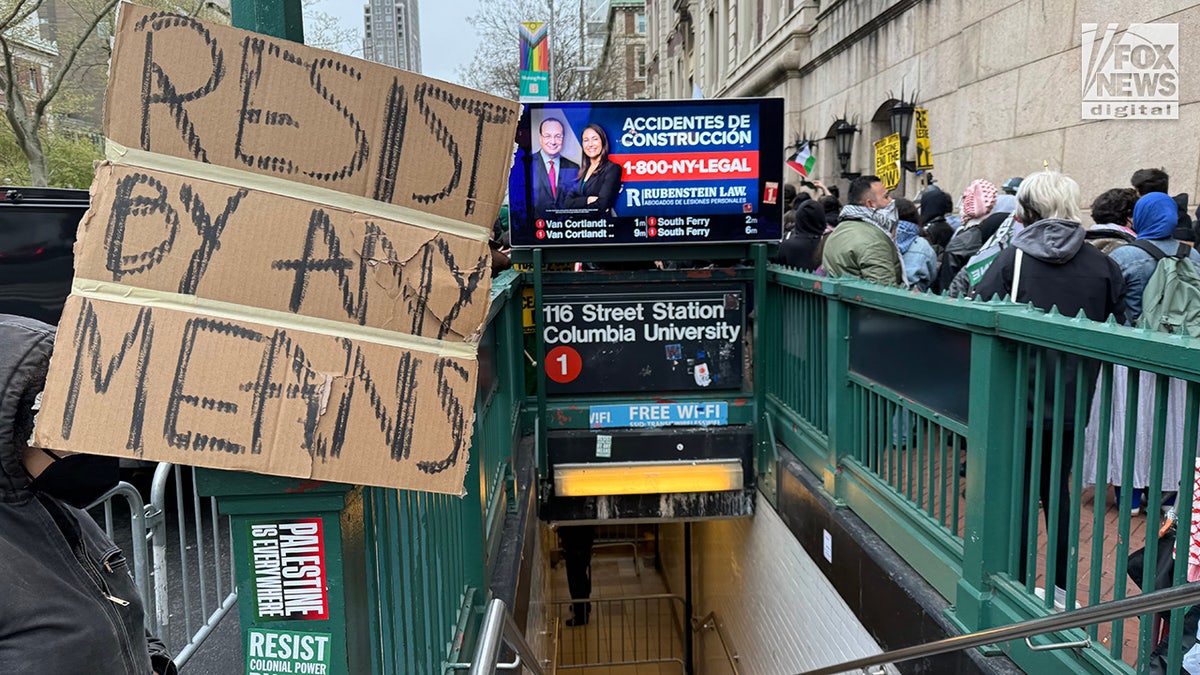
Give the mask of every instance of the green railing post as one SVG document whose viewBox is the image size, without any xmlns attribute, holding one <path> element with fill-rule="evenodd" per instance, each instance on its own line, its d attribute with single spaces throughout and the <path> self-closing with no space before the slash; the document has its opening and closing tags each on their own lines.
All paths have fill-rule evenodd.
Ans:
<svg viewBox="0 0 1200 675">
<path fill-rule="evenodd" d="M 196 490 L 203 495 L 217 497 L 220 513 L 230 515 L 245 673 L 294 672 L 299 664 L 322 665 L 329 675 L 371 673 L 364 556 L 364 536 L 361 489 L 343 485 L 196 468 Z"/>
<path fill-rule="evenodd" d="M 825 470 L 823 478 L 825 490 L 839 502 L 845 499 L 839 479 L 837 468 L 841 456 L 853 454 L 852 444 L 855 438 L 853 397 L 848 376 L 850 357 L 849 326 L 850 307 L 836 295 L 828 295 L 826 334 L 827 345 L 828 419 L 829 444 Z"/>
<path fill-rule="evenodd" d="M 546 349 L 544 338 L 545 325 L 543 313 L 544 299 L 543 268 L 544 264 L 543 251 L 540 247 L 533 250 L 533 273 L 535 299 L 534 312 L 536 355 L 535 373 L 537 389 L 537 411 L 535 427 L 538 477 L 543 479 L 548 477 L 548 461 L 547 438 L 548 425 L 546 384 L 543 372 Z"/>
<path fill-rule="evenodd" d="M 771 319 L 768 315 L 766 245 L 761 243 L 752 245 L 752 255 L 755 267 L 754 286 L 755 313 L 754 322 L 752 371 L 755 423 L 756 465 L 759 487 L 771 502 L 775 503 L 776 483 L 775 449 L 768 446 L 770 435 L 767 431 L 766 402 L 767 385 L 766 354 L 768 323 Z"/>
<path fill-rule="evenodd" d="M 958 584 L 955 615 L 957 621 L 968 630 L 973 631 L 993 626 L 989 614 L 992 592 L 992 575 L 1007 571 L 1011 529 L 1010 504 L 1014 474 L 1012 463 L 1013 451 L 1018 432 L 1012 423 L 1017 418 L 1015 389 L 1020 383 L 1016 350 L 999 337 L 975 333 L 971 340 L 969 421 L 967 439 L 966 505 L 963 544 L 962 576 Z"/>
<path fill-rule="evenodd" d="M 372 673 L 365 556 L 365 540 L 361 487 L 209 469 L 195 469 L 196 490 L 202 495 L 216 497 L 221 514 L 229 514 L 246 673 L 296 671 L 299 663 L 323 665 L 329 675 Z M 236 27 L 295 42 L 303 42 L 302 3 L 298 0 L 231 0 L 232 24 Z M 307 587 L 287 585 L 321 573 L 324 583 Z M 318 611 L 295 612 L 294 607 Z"/>
<path fill-rule="evenodd" d="M 300 0 L 231 0 L 231 17 L 233 26 L 275 37 L 302 43 L 304 39 L 302 15 L 302 4 Z"/>
</svg>

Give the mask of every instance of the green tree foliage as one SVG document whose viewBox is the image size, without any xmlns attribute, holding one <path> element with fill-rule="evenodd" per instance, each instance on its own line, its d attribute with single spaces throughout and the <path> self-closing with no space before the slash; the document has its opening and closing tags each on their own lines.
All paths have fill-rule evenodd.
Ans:
<svg viewBox="0 0 1200 675">
<path fill-rule="evenodd" d="M 94 171 L 94 162 L 103 158 L 103 148 L 99 137 L 86 134 L 52 131 L 42 132 L 43 144 L 47 160 L 47 186 L 83 189 L 90 187 Z M 32 185 L 28 162 L 9 127 L 0 125 L 0 185 Z"/>
</svg>

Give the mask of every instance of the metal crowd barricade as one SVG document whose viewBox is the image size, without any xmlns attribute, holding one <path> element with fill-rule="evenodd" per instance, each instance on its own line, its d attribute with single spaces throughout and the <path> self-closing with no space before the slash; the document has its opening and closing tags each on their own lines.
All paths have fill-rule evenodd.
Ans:
<svg viewBox="0 0 1200 675">
<path fill-rule="evenodd" d="M 590 619 L 586 625 L 566 628 L 564 618 L 571 615 L 569 607 L 579 601 L 567 599 L 552 602 L 559 629 L 556 669 L 563 670 L 660 664 L 667 666 L 678 665 L 681 673 L 685 671 L 684 632 L 692 627 L 681 623 L 684 616 L 684 598 L 669 593 L 602 598 L 591 598 L 585 601 L 591 605 Z"/>
<path fill-rule="evenodd" d="M 145 503 L 136 487 L 123 481 L 90 507 L 103 510 L 103 526 L 111 539 L 132 554 L 134 578 L 144 601 L 146 629 L 163 641 L 172 652 L 177 667 L 183 667 L 220 621 L 236 605 L 237 595 L 233 561 L 232 533 L 227 516 L 219 516 L 215 498 L 200 498 L 194 487 L 194 469 L 160 462 L 155 470 L 149 503 Z M 128 526 L 114 511 L 114 501 L 123 500 L 129 511 Z"/>
</svg>

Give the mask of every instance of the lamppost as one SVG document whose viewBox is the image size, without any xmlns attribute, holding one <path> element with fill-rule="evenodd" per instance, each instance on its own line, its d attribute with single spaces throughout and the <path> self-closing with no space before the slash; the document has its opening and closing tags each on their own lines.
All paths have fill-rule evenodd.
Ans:
<svg viewBox="0 0 1200 675">
<path fill-rule="evenodd" d="M 858 130 L 857 126 L 843 119 L 838 120 L 835 132 L 836 153 L 841 169 L 841 177 L 851 181 L 862 174 L 848 171 L 854 143 L 854 137 Z"/>
<path fill-rule="evenodd" d="M 914 169 L 913 164 L 906 160 L 907 150 L 907 143 L 910 137 L 915 107 L 914 103 L 901 100 L 895 102 L 889 111 L 891 132 L 900 135 L 900 147 L 901 169 L 899 190 L 903 195 L 906 185 L 906 172 Z"/>
</svg>

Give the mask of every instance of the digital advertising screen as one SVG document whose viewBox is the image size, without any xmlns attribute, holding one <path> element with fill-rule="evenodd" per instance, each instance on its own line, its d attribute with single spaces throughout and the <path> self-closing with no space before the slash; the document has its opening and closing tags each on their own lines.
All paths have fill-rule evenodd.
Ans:
<svg viewBox="0 0 1200 675">
<path fill-rule="evenodd" d="M 647 245 L 779 241 L 782 231 L 782 188 L 784 157 L 782 98 L 611 102 L 556 102 L 527 104 L 518 125 L 515 156 L 509 179 L 511 240 L 514 247 Z"/>
</svg>

